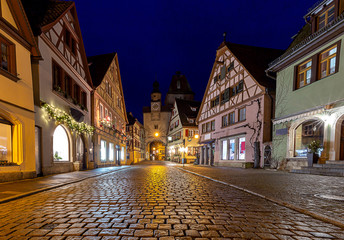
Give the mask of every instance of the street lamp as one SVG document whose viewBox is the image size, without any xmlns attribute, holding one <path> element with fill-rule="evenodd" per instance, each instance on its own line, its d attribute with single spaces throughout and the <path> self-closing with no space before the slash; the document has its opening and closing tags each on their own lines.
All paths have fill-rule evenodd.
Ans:
<svg viewBox="0 0 344 240">
<path fill-rule="evenodd" d="M 155 132 L 154 135 L 156 137 L 160 136 L 159 135 L 159 132 Z"/>
</svg>

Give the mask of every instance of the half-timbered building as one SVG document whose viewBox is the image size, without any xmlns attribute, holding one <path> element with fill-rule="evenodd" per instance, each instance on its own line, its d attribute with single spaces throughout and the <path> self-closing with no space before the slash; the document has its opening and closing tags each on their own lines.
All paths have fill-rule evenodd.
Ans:
<svg viewBox="0 0 344 240">
<path fill-rule="evenodd" d="M 7 181 L 12 181 L 27 178 L 32 178 L 36 176 L 35 161 L 35 132 L 33 90 L 31 64 L 36 63 L 41 59 L 37 46 L 21 2 L 17 1 L 4 0 L 0 2 L 0 52 L 1 56 L 0 61 L 0 136 L 0 182 Z"/>
<path fill-rule="evenodd" d="M 217 50 L 216 57 L 198 115 L 197 120 L 199 131 L 201 135 L 200 142 L 203 146 L 201 148 L 201 156 L 200 163 L 207 165 L 224 165 L 236 167 L 248 167 L 253 166 L 254 160 L 262 166 L 263 165 L 262 156 L 264 143 L 271 141 L 271 125 L 273 97 L 275 86 L 274 82 L 265 75 L 265 70 L 268 63 L 282 53 L 280 50 L 249 46 L 227 42 L 224 41 Z"/>
<path fill-rule="evenodd" d="M 144 138 L 144 129 L 143 125 L 139 122 L 137 118 L 135 118 L 131 112 L 127 114 L 128 119 L 128 123 L 126 127 L 127 128 L 126 130 L 128 138 L 127 145 L 127 163 L 129 164 L 133 164 L 138 163 L 144 160 L 145 160 L 145 153 L 144 149 L 145 145 Z"/>
<path fill-rule="evenodd" d="M 92 124 L 95 128 L 95 133 L 93 137 L 94 145 L 94 156 L 96 167 L 100 167 L 127 164 L 125 157 L 126 155 L 126 125 L 128 122 L 127 118 L 120 72 L 117 53 L 111 53 L 88 57 L 89 67 L 92 78 L 94 91 L 92 93 Z"/>
<path fill-rule="evenodd" d="M 195 162 L 198 157 L 199 147 L 199 135 L 198 128 L 196 124 L 196 119 L 200 106 L 200 102 L 196 101 L 187 100 L 179 99 L 177 98 L 172 109 L 171 118 L 169 122 L 169 128 L 167 137 L 168 141 L 168 149 L 167 153 L 168 155 L 168 159 L 175 162 L 183 163 L 191 163 Z"/>
<path fill-rule="evenodd" d="M 44 60 L 33 66 L 34 79 L 34 92 L 36 135 L 36 148 L 38 161 L 38 173 L 45 175 L 89 168 L 93 168 L 93 148 L 91 137 L 93 130 L 91 126 L 91 108 L 90 104 L 92 85 L 76 10 L 74 2 L 53 0 L 42 1 L 32 0 L 22 0 L 23 4 L 38 44 L 39 49 Z"/>
</svg>

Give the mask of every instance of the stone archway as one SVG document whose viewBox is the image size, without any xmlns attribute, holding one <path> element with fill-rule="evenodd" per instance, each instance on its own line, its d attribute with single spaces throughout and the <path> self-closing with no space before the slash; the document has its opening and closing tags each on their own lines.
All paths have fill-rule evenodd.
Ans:
<svg viewBox="0 0 344 240">
<path fill-rule="evenodd" d="M 159 141 L 153 141 L 147 144 L 148 147 L 147 148 L 149 156 L 149 160 L 156 161 L 162 161 L 166 160 L 166 146 L 163 142 Z"/>
</svg>

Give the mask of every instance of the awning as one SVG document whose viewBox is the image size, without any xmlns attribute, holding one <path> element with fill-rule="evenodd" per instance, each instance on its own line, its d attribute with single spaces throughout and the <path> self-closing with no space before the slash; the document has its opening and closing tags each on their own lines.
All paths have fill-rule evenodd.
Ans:
<svg viewBox="0 0 344 240">
<path fill-rule="evenodd" d="M 205 142 L 200 142 L 200 146 L 202 146 L 213 143 L 214 141 L 215 143 L 215 139 L 211 139 L 213 140 L 203 141 Z"/>
</svg>

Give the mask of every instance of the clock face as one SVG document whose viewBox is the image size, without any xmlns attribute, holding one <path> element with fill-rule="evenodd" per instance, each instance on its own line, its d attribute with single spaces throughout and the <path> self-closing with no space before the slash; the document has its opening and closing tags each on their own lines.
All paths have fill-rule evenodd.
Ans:
<svg viewBox="0 0 344 240">
<path fill-rule="evenodd" d="M 159 109 L 159 104 L 157 103 L 153 103 L 152 105 L 152 109 L 156 111 L 157 110 Z"/>
</svg>

